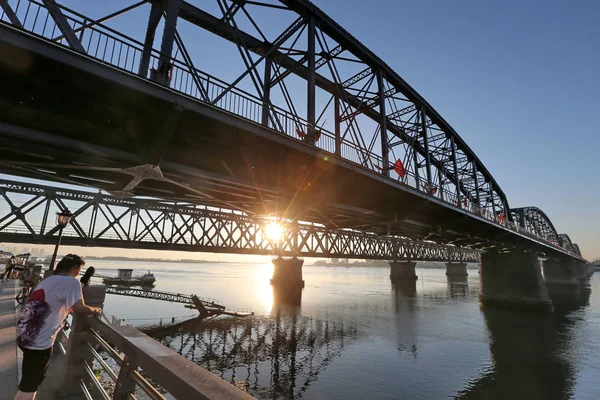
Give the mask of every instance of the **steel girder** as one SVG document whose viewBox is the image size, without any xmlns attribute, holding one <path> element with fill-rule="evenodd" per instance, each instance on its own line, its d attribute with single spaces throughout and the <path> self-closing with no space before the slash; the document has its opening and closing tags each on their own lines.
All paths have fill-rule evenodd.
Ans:
<svg viewBox="0 0 600 400">
<path fill-rule="evenodd" d="M 477 261 L 477 250 L 408 239 L 340 229 L 329 229 L 322 226 L 294 221 L 275 221 L 269 218 L 256 218 L 234 211 L 149 199 L 118 199 L 104 194 L 0 180 L 0 241 L 48 244 L 54 244 L 59 227 L 54 223 L 55 213 L 69 208 L 74 216 L 72 224 L 64 230 L 62 242 L 69 245 L 231 253 L 246 254 L 375 259 L 404 259 L 430 261 Z M 275 222 L 283 227 L 282 238 L 273 238 L 268 236 L 269 226 Z"/>
<path fill-rule="evenodd" d="M 494 217 L 499 214 L 508 214 L 508 201 L 497 183 L 474 153 L 447 122 L 413 89 L 380 59 L 310 2 L 281 0 L 287 7 L 301 15 L 307 25 L 312 20 L 316 20 L 315 32 L 320 49 L 318 53 L 330 72 L 321 74 L 309 65 L 311 51 L 300 44 L 297 51 L 308 55 L 298 61 L 290 55 L 290 48 L 282 49 L 231 26 L 207 12 L 184 1 L 180 7 L 180 17 L 230 41 L 240 40 L 247 44 L 248 49 L 282 68 L 287 74 L 292 73 L 308 81 L 310 91 L 313 85 L 340 101 L 341 115 L 332 129 L 341 133 L 342 148 L 346 143 L 350 148 L 340 154 L 352 153 L 353 161 L 388 176 L 395 160 L 402 160 L 406 175 L 402 177 L 391 173 L 392 177 L 462 208 Z M 345 79 L 338 65 L 348 60 L 355 64 L 363 65 L 365 69 Z M 301 129 L 319 125 L 318 121 L 304 120 L 298 116 L 297 122 Z M 374 133 L 363 127 L 368 124 L 358 116 L 365 116 L 379 125 Z M 288 108 L 295 114 L 295 109 L 288 100 Z M 319 128 L 322 136 L 328 133 L 325 129 Z M 378 136 L 381 148 L 374 146 Z M 281 83 L 282 79 L 278 76 L 275 81 Z"/>
<path fill-rule="evenodd" d="M 445 201 L 448 207 L 464 209 L 493 221 L 511 218 L 506 197 L 487 169 L 452 127 L 412 88 L 378 57 L 311 3 L 307 1 L 255 2 L 215 0 L 220 12 L 205 5 L 200 8 L 184 1 L 171 1 L 167 9 L 164 2 L 153 2 L 147 30 L 136 40 L 100 23 L 137 7 L 138 3 L 95 20 L 48 0 L 41 3 L 25 0 L 32 7 L 22 8 L 16 12 L 25 22 L 24 29 L 56 41 L 55 29 L 62 31 L 59 42 L 113 65 L 157 82 L 302 141 L 417 189 L 429 196 Z M 228 84 L 195 68 L 192 59 L 176 29 L 178 18 L 203 28 L 235 45 L 240 55 L 244 70 L 236 80 Z M 156 26 L 156 15 L 167 18 L 160 52 L 150 48 Z M 291 21 L 279 30 L 269 32 L 272 24 L 260 24 L 261 11 L 281 14 L 280 21 Z M 289 90 L 293 76 L 306 80 L 306 90 Z M 41 21 L 48 21 L 48 14 L 57 21 L 47 32 Z M 318 103 L 316 98 L 325 95 L 330 100 Z"/>
</svg>

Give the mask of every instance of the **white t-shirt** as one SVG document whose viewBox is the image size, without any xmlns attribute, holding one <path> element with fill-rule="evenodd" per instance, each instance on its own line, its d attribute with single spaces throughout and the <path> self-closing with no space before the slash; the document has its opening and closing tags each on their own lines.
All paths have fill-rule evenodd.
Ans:
<svg viewBox="0 0 600 400">
<path fill-rule="evenodd" d="M 57 333 L 63 327 L 63 322 L 74 304 L 82 298 L 82 291 L 79 281 L 71 276 L 59 275 L 52 275 L 44 280 L 34 289 L 22 311 L 17 324 L 17 343 L 24 348 L 36 350 L 44 350 L 53 346 Z"/>
</svg>

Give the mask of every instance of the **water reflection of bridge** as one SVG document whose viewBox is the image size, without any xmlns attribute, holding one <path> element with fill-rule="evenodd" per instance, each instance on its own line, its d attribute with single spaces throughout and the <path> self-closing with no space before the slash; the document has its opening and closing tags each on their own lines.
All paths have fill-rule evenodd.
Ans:
<svg viewBox="0 0 600 400">
<path fill-rule="evenodd" d="M 274 398 L 300 398 L 313 382 L 317 380 L 320 373 L 341 353 L 348 341 L 352 341 L 360 335 L 356 325 L 343 321 L 327 321 L 301 316 L 296 308 L 288 308 L 281 306 L 273 311 L 271 317 L 257 317 L 249 319 L 223 319 L 188 325 L 185 330 L 156 332 L 152 335 L 162 343 L 231 383 L 243 388 L 255 396 Z"/>
<path fill-rule="evenodd" d="M 486 308 L 482 310 L 490 337 L 490 350 L 493 364 L 484 370 L 480 376 L 468 382 L 465 388 L 455 396 L 462 399 L 498 399 L 521 398 L 533 400 L 554 400 L 574 398 L 578 362 L 581 356 L 577 354 L 576 337 L 573 332 L 579 331 L 581 320 L 576 314 L 589 303 L 591 288 L 585 287 L 572 293 L 555 293 L 551 295 L 557 311 L 555 315 L 534 315 L 513 310 Z"/>
</svg>

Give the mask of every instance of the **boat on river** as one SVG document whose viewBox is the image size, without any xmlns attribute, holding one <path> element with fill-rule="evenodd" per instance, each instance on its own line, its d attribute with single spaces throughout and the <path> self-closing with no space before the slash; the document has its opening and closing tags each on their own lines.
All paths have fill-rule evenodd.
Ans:
<svg viewBox="0 0 600 400">
<path fill-rule="evenodd" d="M 148 272 L 142 275 L 132 276 L 133 269 L 117 269 L 117 277 L 111 277 L 107 276 L 103 277 L 103 283 L 107 285 L 137 286 L 154 286 L 156 281 L 155 277 L 148 269 Z"/>
</svg>

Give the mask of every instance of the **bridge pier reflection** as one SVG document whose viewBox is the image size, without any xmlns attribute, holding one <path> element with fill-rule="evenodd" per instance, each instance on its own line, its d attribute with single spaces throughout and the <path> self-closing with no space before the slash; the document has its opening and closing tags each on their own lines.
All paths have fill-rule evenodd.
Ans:
<svg viewBox="0 0 600 400">
<path fill-rule="evenodd" d="M 469 290 L 467 276 L 455 275 L 447 275 L 447 283 L 449 294 L 451 298 L 466 298 L 469 294 Z"/>
<path fill-rule="evenodd" d="M 521 252 L 517 251 L 501 253 L 492 251 L 480 254 L 480 260 L 479 264 L 481 289 L 479 298 L 481 305 L 493 305 L 510 308 L 551 312 L 553 308 L 541 272 L 540 262 L 537 255 L 532 252 Z"/>
<path fill-rule="evenodd" d="M 522 311 L 499 308 L 483 308 L 482 310 L 489 335 L 489 344 L 493 364 L 483 372 L 481 376 L 467 383 L 467 387 L 458 393 L 456 398 L 465 399 L 507 399 L 514 398 L 536 400 L 555 400 L 573 398 L 577 371 L 574 363 L 577 358 L 574 347 L 571 342 L 571 332 L 576 331 L 577 319 L 564 314 L 557 302 L 557 313 L 552 315 L 527 313 Z M 571 307 L 581 307 L 589 303 L 583 292 L 577 303 L 571 303 Z"/>
<path fill-rule="evenodd" d="M 589 305 L 589 301 L 591 296 L 591 287 L 585 283 L 580 286 L 567 288 L 558 286 L 548 286 L 548 292 L 549 296 L 553 303 L 555 311 L 558 313 L 562 313 L 580 308 Z"/>
<path fill-rule="evenodd" d="M 302 287 L 295 286 L 291 287 L 284 287 L 277 285 L 272 285 L 273 295 L 273 301 L 275 306 L 285 306 L 300 307 L 302 298 Z"/>
<path fill-rule="evenodd" d="M 396 301 L 401 297 L 412 298 L 416 297 L 417 292 L 416 287 L 417 282 L 413 279 L 391 279 L 393 290 L 395 295 Z"/>
</svg>

